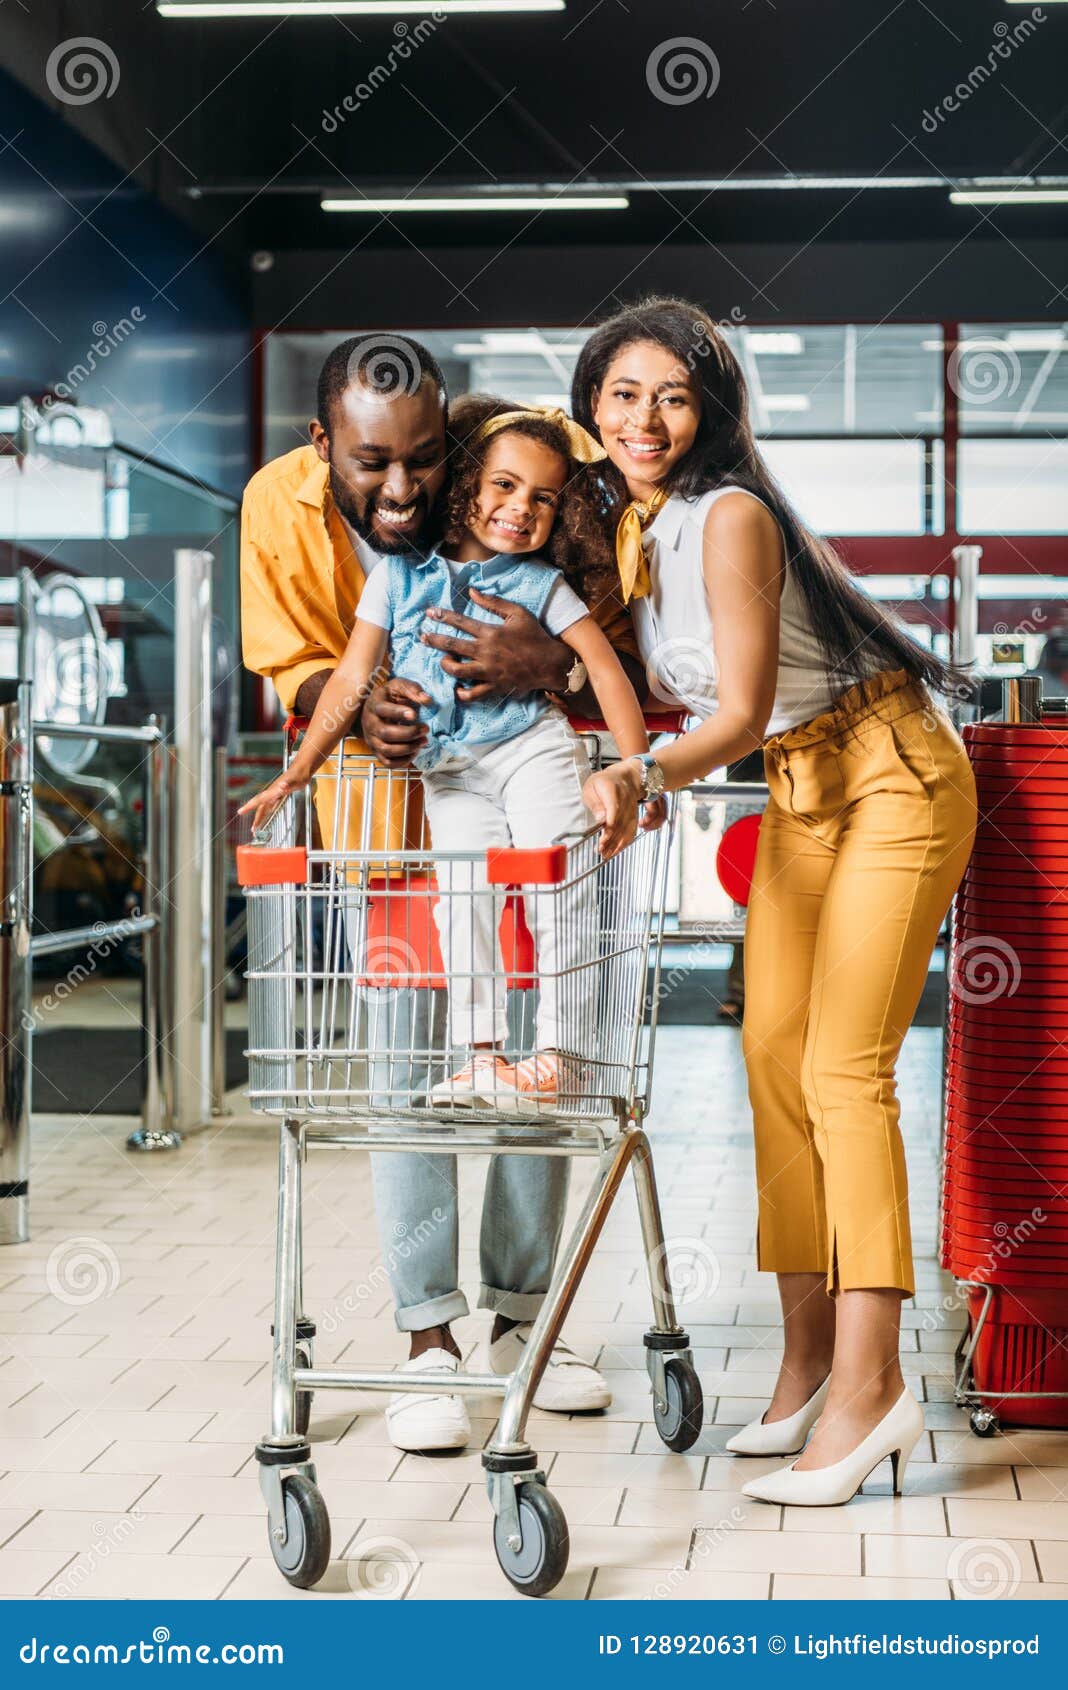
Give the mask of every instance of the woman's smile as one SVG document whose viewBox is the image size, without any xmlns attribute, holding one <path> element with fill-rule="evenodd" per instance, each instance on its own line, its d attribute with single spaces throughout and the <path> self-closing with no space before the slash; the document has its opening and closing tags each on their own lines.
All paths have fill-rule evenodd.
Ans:
<svg viewBox="0 0 1068 1690">
<path fill-rule="evenodd" d="M 593 416 L 607 454 L 625 478 L 632 497 L 645 498 L 666 479 L 695 442 L 701 411 L 697 388 L 689 371 L 670 350 L 651 342 L 641 341 L 622 348 L 609 366 L 593 404 Z"/>
</svg>

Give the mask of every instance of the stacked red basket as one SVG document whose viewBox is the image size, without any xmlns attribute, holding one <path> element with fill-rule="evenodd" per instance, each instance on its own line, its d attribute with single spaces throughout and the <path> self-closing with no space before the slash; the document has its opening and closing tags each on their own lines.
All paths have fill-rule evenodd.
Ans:
<svg viewBox="0 0 1068 1690">
<path fill-rule="evenodd" d="M 1068 1389 L 1068 729 L 1063 718 L 1038 725 L 975 724 L 963 732 L 976 775 L 980 817 L 975 849 L 958 896 L 955 913 L 949 1015 L 942 1223 L 942 1264 L 959 1279 L 993 1289 L 968 1293 L 973 1325 L 990 1301 L 972 1363 L 975 1388 L 991 1412 L 1012 1423 L 1068 1426 Z"/>
</svg>

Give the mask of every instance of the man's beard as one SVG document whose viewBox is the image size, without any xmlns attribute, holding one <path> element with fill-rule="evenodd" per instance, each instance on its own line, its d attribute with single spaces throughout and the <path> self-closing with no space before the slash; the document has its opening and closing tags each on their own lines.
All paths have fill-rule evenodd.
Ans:
<svg viewBox="0 0 1068 1690">
<path fill-rule="evenodd" d="M 390 534 L 388 529 L 377 529 L 372 522 L 377 503 L 373 498 L 367 501 L 363 514 L 359 511 L 352 489 L 344 482 L 331 462 L 329 473 L 330 489 L 334 504 L 339 513 L 352 529 L 376 552 L 392 555 L 425 556 L 430 548 L 431 536 L 431 514 L 425 494 L 421 492 L 415 496 L 422 512 L 422 521 L 415 535 Z"/>
</svg>

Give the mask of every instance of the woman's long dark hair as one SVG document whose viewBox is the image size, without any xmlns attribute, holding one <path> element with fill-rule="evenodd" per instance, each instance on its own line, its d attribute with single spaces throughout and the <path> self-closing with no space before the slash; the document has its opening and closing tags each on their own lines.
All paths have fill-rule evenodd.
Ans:
<svg viewBox="0 0 1068 1690">
<path fill-rule="evenodd" d="M 611 365 L 624 348 L 648 341 L 673 354 L 694 379 L 700 402 L 700 420 L 694 444 L 674 469 L 667 484 L 670 492 L 692 498 L 729 483 L 758 496 L 773 513 L 783 533 L 788 567 L 793 571 L 836 691 L 845 689 L 877 669 L 905 670 L 911 677 L 943 693 L 970 687 L 965 674 L 919 645 L 896 618 L 858 588 L 834 548 L 806 528 L 776 482 L 759 451 L 750 422 L 747 384 L 737 360 L 715 322 L 697 305 L 677 298 L 655 297 L 621 311 L 594 330 L 577 360 L 572 386 L 572 416 L 596 436 L 592 407 Z M 623 477 L 611 464 L 595 464 L 589 469 L 599 482 L 606 518 L 620 511 L 628 500 Z"/>
</svg>

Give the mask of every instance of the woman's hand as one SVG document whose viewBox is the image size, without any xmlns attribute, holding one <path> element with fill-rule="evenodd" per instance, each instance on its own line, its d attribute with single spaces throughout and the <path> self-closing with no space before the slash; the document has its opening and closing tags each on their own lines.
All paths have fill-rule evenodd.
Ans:
<svg viewBox="0 0 1068 1690">
<path fill-rule="evenodd" d="M 667 798 L 662 795 L 654 799 L 646 801 L 641 807 L 641 814 L 639 824 L 642 831 L 650 832 L 659 829 L 667 819 Z"/>
<path fill-rule="evenodd" d="M 584 785 L 583 800 L 602 829 L 598 848 L 603 858 L 609 859 L 632 842 L 638 829 L 641 785 L 640 767 L 634 759 L 626 759 L 591 776 Z"/>
<path fill-rule="evenodd" d="M 253 812 L 251 825 L 253 836 L 264 828 L 291 793 L 300 789 L 306 784 L 302 779 L 294 777 L 291 771 L 287 771 L 239 808 L 238 815 Z"/>
</svg>

